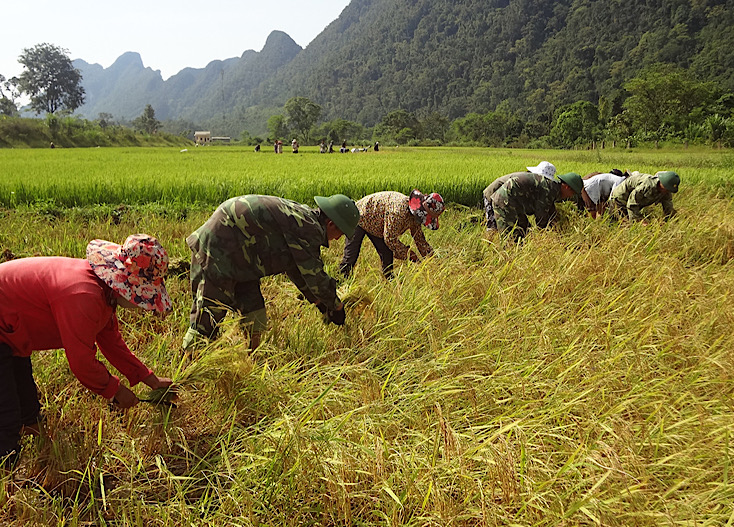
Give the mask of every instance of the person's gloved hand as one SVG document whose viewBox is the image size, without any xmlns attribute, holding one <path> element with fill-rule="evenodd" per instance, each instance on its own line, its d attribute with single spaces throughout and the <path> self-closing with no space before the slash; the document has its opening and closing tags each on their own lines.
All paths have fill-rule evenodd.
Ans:
<svg viewBox="0 0 734 527">
<path fill-rule="evenodd" d="M 345 322 L 345 311 L 343 306 L 339 309 L 335 310 L 331 310 L 327 312 L 327 316 L 330 322 L 336 325 L 343 325 Z"/>
</svg>

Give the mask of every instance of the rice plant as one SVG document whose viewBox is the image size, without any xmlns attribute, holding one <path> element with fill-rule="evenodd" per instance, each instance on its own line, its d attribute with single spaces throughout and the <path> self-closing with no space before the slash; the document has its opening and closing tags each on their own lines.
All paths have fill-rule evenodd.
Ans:
<svg viewBox="0 0 734 527">
<path fill-rule="evenodd" d="M 366 241 L 353 276 L 338 289 L 348 308 L 345 327 L 326 326 L 317 310 L 301 300 L 295 287 L 283 276 L 262 281 L 271 324 L 262 345 L 252 353 L 233 318 L 220 338 L 196 355 L 186 356 L 179 346 L 188 321 L 190 297 L 186 275 L 167 279 L 175 310 L 165 321 L 135 312 L 121 312 L 122 331 L 130 347 L 156 371 L 178 381 L 176 408 L 141 404 L 123 414 L 89 393 L 72 377 L 62 351 L 34 353 L 33 362 L 47 421 L 47 437 L 27 439 L 20 468 L 2 477 L 0 521 L 10 525 L 599 525 L 725 525 L 734 523 L 734 484 L 731 477 L 734 350 L 734 218 L 727 173 L 731 158 L 725 154 L 665 152 L 601 155 L 585 152 L 542 153 L 563 171 L 631 166 L 638 169 L 677 168 L 684 180 L 675 202 L 680 213 L 669 222 L 659 221 L 660 210 L 650 212 L 651 225 L 620 225 L 580 216 L 566 204 L 556 228 L 532 232 L 521 246 L 484 233 L 480 209 L 453 204 L 442 218 L 440 231 L 425 233 L 437 254 L 419 264 L 397 263 L 395 279 L 384 281 L 376 253 Z M 113 187 L 138 197 L 113 215 L 119 203 L 82 206 L 81 201 L 99 196 L 90 177 L 90 194 L 70 209 L 55 201 L 56 215 L 29 202 L 0 211 L 0 248 L 16 256 L 57 255 L 83 257 L 87 240 L 99 237 L 119 241 L 135 231 L 156 235 L 175 259 L 189 258 L 183 239 L 211 214 L 206 199 L 194 200 L 169 166 L 161 178 L 161 188 L 181 191 L 181 208 L 149 204 L 145 187 Z M 328 161 L 361 174 L 342 182 L 354 197 L 384 187 L 447 191 L 455 182 L 459 193 L 480 191 L 494 177 L 541 160 L 532 152 L 449 149 L 438 151 L 390 152 L 376 161 L 356 154 Z M 341 190 L 338 177 L 319 167 L 318 175 L 281 183 L 286 194 L 301 184 L 304 196 Z M 344 243 L 338 241 L 323 253 L 328 270 L 335 273 Z M 267 160 L 290 168 L 311 162 L 306 156 Z M 425 154 L 442 178 L 436 180 L 415 158 Z M 256 164 L 267 162 L 234 149 L 224 153 Z M 208 184 L 227 179 L 212 160 Z M 139 397 L 149 396 L 147 388 L 137 386 Z"/>
</svg>

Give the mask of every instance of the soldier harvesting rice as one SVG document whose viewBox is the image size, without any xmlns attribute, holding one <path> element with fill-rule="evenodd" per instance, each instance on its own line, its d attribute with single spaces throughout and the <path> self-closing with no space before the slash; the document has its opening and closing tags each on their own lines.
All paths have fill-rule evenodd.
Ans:
<svg viewBox="0 0 734 527">
<path fill-rule="evenodd" d="M 659 203 L 662 205 L 664 217 L 668 218 L 676 213 L 673 205 L 672 194 L 677 192 L 680 182 L 680 176 L 674 171 L 661 171 L 653 175 L 633 171 L 631 176 L 615 187 L 610 196 L 610 205 L 618 217 L 623 218 L 627 217 L 631 221 L 638 221 L 643 220 L 642 209 L 647 206 Z"/>
<path fill-rule="evenodd" d="M 510 177 L 491 197 L 494 216 L 498 230 L 502 233 L 512 235 L 516 241 L 526 235 L 530 225 L 527 215 L 534 215 L 536 223 L 540 228 L 546 228 L 556 215 L 555 203 L 581 195 L 584 187 L 582 178 L 577 173 L 569 173 L 558 176 L 561 182 L 536 174 L 523 173 Z"/>
<path fill-rule="evenodd" d="M 229 309 L 243 316 L 242 324 L 250 337 L 250 348 L 257 349 L 267 322 L 265 304 L 260 288 L 260 278 L 285 272 L 309 302 L 313 303 L 333 323 L 340 325 L 345 321 L 344 307 L 336 293 L 336 282 L 324 270 L 320 249 L 343 235 L 352 236 L 359 220 L 359 212 L 354 202 L 344 195 L 338 194 L 330 197 L 314 197 L 318 208 L 314 209 L 293 201 L 273 196 L 247 195 L 229 199 L 220 205 L 206 223 L 189 236 L 186 241 L 192 251 L 191 270 L 191 282 L 193 301 L 190 316 L 190 326 L 184 338 L 183 349 L 192 349 L 201 338 L 216 338 L 219 325 Z"/>
<path fill-rule="evenodd" d="M 483 198 L 487 230 L 497 230 L 497 226 L 494 215 L 492 200 L 492 195 L 512 177 L 528 174 L 536 174 L 544 177 L 553 180 L 556 170 L 554 165 L 547 161 L 543 161 L 536 166 L 527 167 L 527 172 L 514 172 L 498 178 L 483 190 Z"/>
</svg>

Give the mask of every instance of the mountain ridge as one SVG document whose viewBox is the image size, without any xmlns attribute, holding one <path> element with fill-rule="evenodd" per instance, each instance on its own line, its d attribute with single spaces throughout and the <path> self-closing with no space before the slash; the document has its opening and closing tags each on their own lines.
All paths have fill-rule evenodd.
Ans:
<svg viewBox="0 0 734 527">
<path fill-rule="evenodd" d="M 397 108 L 423 115 L 436 112 L 452 120 L 470 113 L 501 109 L 546 127 L 557 109 L 581 99 L 619 109 L 625 97 L 624 84 L 645 67 L 660 61 L 688 69 L 700 79 L 718 81 L 727 91 L 734 91 L 734 39 L 729 28 L 734 27 L 734 4 L 725 0 L 651 0 L 642 4 L 632 0 L 464 0 L 458 4 L 433 0 L 354 0 L 304 49 L 283 32 L 273 31 L 260 52 L 246 50 L 240 57 L 212 62 L 203 69 L 187 68 L 164 81 L 151 68 L 128 70 L 128 77 L 102 81 L 111 72 L 88 65 L 81 69 L 88 100 L 79 112 L 92 119 L 101 110 L 123 118 L 137 117 L 146 103 L 153 106 L 160 120 L 178 119 L 235 136 L 245 129 L 257 134 L 266 130 L 267 116 L 281 112 L 283 104 L 292 96 L 305 96 L 323 107 L 323 120 L 341 118 L 372 126 Z M 108 90 L 101 97 L 95 82 Z"/>
</svg>

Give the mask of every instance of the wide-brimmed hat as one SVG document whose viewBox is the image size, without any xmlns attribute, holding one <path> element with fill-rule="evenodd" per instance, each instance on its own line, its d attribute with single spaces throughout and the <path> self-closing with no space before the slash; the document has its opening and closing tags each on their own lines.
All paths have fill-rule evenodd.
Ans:
<svg viewBox="0 0 734 527">
<path fill-rule="evenodd" d="M 435 192 L 427 195 L 422 194 L 419 190 L 414 189 L 409 196 L 409 207 L 411 212 L 419 221 L 423 225 L 432 230 L 437 230 L 439 227 L 439 217 L 445 209 L 445 204 L 441 195 Z"/>
<path fill-rule="evenodd" d="M 356 205 L 352 199 L 342 194 L 337 194 L 330 197 L 316 196 L 313 198 L 318 206 L 326 215 L 345 235 L 348 239 L 352 237 L 360 219 L 360 214 Z"/>
<path fill-rule="evenodd" d="M 672 193 L 676 193 L 678 190 L 680 182 L 680 177 L 676 172 L 672 171 L 661 171 L 656 174 L 660 182 L 665 189 Z"/>
<path fill-rule="evenodd" d="M 125 299 L 146 310 L 164 313 L 171 310 L 171 299 L 165 288 L 164 277 L 168 267 L 168 255 L 157 239 L 146 234 L 136 234 L 128 237 L 122 245 L 99 239 L 92 240 L 88 245 L 86 251 L 88 261 L 95 274 L 117 293 Z"/>
<path fill-rule="evenodd" d="M 556 167 L 548 161 L 543 161 L 536 166 L 531 167 L 527 167 L 528 171 L 535 174 L 540 175 L 549 179 L 553 180 L 556 171 Z"/>
</svg>

